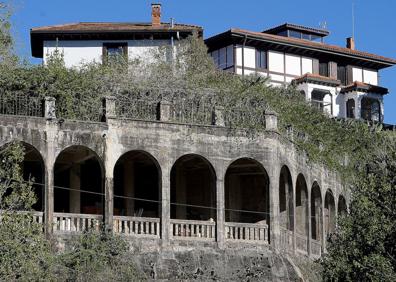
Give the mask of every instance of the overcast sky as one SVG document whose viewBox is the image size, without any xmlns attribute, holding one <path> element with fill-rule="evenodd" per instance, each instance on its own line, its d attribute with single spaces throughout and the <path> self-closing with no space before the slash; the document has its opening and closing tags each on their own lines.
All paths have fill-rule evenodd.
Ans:
<svg viewBox="0 0 396 282">
<path fill-rule="evenodd" d="M 328 28 L 331 33 L 325 42 L 345 46 L 345 37 L 352 36 L 352 2 L 355 2 L 355 27 L 356 49 L 396 59 L 396 21 L 395 17 L 396 1 L 392 0 L 283 0 L 274 1 L 254 0 L 198 0 L 194 1 L 180 0 L 159 1 L 162 5 L 162 11 L 163 21 L 168 21 L 172 17 L 176 22 L 203 26 L 205 38 L 235 27 L 258 31 L 287 22 L 315 27 L 319 27 L 319 23 L 326 23 Z M 156 1 L 135 0 L 15 0 L 8 2 L 13 2 L 14 10 L 13 22 L 15 35 L 17 40 L 17 49 L 20 55 L 36 63 L 41 62 L 31 58 L 29 32 L 30 28 L 35 27 L 73 22 L 96 21 L 137 22 L 150 22 L 150 4 Z M 389 88 L 390 92 L 385 98 L 385 122 L 396 124 L 396 66 L 380 72 L 380 85 Z"/>
</svg>

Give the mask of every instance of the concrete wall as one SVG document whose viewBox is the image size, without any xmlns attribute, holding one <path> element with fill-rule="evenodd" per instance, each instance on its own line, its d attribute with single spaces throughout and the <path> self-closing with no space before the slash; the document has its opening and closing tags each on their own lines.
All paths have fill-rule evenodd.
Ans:
<svg viewBox="0 0 396 282">
<path fill-rule="evenodd" d="M 170 45 L 170 40 L 81 40 L 59 41 L 51 40 L 53 41 L 44 41 L 44 56 L 43 60 L 45 65 L 48 59 L 48 58 L 57 48 L 64 56 L 65 65 L 68 67 L 79 67 L 81 64 L 94 62 L 98 63 L 102 63 L 102 53 L 103 43 L 127 42 L 128 46 L 128 57 L 130 60 L 135 59 L 139 59 L 145 61 L 154 59 L 152 53 L 158 52 L 160 46 L 165 46 Z"/>
</svg>

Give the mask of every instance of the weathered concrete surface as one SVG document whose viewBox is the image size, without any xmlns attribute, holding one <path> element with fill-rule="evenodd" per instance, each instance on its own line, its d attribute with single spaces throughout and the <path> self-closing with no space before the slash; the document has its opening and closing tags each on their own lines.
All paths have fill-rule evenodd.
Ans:
<svg viewBox="0 0 396 282">
<path fill-rule="evenodd" d="M 302 280 L 295 268 L 284 255 L 278 254 L 269 248 L 242 247 L 236 248 L 226 248 L 221 250 L 217 248 L 198 246 L 193 247 L 179 246 L 170 247 L 156 250 L 145 251 L 138 247 L 136 248 L 132 246 L 132 252 L 134 252 L 134 262 L 139 269 L 146 274 L 149 280 L 158 281 L 302 281 Z"/>
</svg>

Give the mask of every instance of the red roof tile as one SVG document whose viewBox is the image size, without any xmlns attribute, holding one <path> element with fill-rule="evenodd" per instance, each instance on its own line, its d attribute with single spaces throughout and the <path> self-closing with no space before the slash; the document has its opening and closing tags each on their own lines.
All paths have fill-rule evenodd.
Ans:
<svg viewBox="0 0 396 282">
<path fill-rule="evenodd" d="M 318 74 L 315 74 L 307 73 L 295 79 L 294 78 L 292 82 L 296 84 L 308 82 L 306 83 L 316 83 L 330 85 L 337 86 L 341 84 L 340 80 L 335 79 L 333 78 L 322 76 Z"/>
<path fill-rule="evenodd" d="M 370 92 L 384 95 L 389 93 L 387 88 L 381 87 L 382 86 L 372 85 L 370 84 L 357 81 L 354 82 L 344 87 L 343 86 L 340 92 L 343 93 L 351 92 L 351 91 Z"/>
</svg>

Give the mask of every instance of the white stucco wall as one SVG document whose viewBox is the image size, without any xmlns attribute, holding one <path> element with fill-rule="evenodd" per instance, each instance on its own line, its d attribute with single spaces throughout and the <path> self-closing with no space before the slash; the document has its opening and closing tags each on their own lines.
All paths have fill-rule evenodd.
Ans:
<svg viewBox="0 0 396 282">
<path fill-rule="evenodd" d="M 359 68 L 357 67 L 353 67 L 352 70 L 353 81 L 357 81 L 366 83 L 374 85 L 378 85 L 378 75 L 377 71 L 373 70 Z"/>
<path fill-rule="evenodd" d="M 284 73 L 284 53 L 277 52 L 273 51 L 268 51 L 268 67 L 269 71 Z"/>
<path fill-rule="evenodd" d="M 44 65 L 47 61 L 49 56 L 58 48 L 59 51 L 63 53 L 66 67 L 78 67 L 85 63 L 95 62 L 100 63 L 102 62 L 102 53 L 103 43 L 127 42 L 128 46 L 128 58 L 131 59 L 152 60 L 153 58 L 152 53 L 158 51 L 160 46 L 170 45 L 170 40 L 82 40 L 58 41 L 52 40 L 54 41 L 44 41 L 44 55 L 43 57 Z"/>
</svg>

